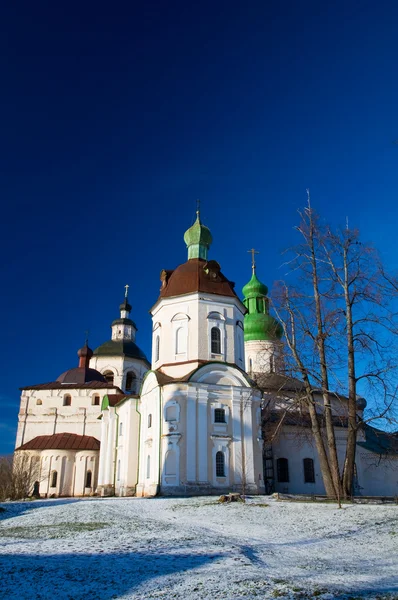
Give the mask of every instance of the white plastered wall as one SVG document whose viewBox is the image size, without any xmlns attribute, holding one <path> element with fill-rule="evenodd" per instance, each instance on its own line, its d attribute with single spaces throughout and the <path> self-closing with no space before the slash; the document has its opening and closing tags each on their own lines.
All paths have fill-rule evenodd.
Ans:
<svg viewBox="0 0 398 600">
<path fill-rule="evenodd" d="M 98 419 L 101 413 L 101 405 L 104 395 L 115 393 L 115 389 L 111 388 L 107 389 L 102 388 L 97 390 L 92 388 L 72 389 L 61 389 L 47 390 L 23 390 L 21 397 L 16 444 L 16 448 L 38 436 L 67 432 L 79 435 L 92 436 L 100 440 L 101 430 L 101 425 Z M 63 406 L 64 398 L 68 394 L 71 398 L 71 406 Z M 93 405 L 95 396 L 99 397 L 99 405 Z"/>
<path fill-rule="evenodd" d="M 152 309 L 153 322 L 152 359 L 152 368 L 157 369 L 161 367 L 165 373 L 175 377 L 181 377 L 197 366 L 194 361 L 221 361 L 235 364 L 244 370 L 244 354 L 243 337 L 237 328 L 241 331 L 241 325 L 245 308 L 237 298 L 219 296 L 201 293 L 196 293 L 177 297 L 161 299 Z M 221 336 L 221 352 L 216 354 L 211 353 L 210 331 L 212 327 L 219 327 Z M 177 344 L 177 330 L 185 337 L 185 344 Z M 159 337 L 159 357 L 156 356 L 156 337 Z M 184 351 L 180 352 L 181 347 Z"/>
</svg>

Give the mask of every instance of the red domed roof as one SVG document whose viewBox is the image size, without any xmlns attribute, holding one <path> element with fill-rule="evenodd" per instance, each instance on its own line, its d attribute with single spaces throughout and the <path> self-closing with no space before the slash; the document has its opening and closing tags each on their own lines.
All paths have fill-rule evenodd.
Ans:
<svg viewBox="0 0 398 600">
<path fill-rule="evenodd" d="M 82 367 L 77 367 L 68 370 L 63 373 L 58 377 L 56 381 L 60 383 L 67 384 L 80 384 L 92 382 L 106 382 L 106 380 L 100 372 L 94 369 Z"/>
<path fill-rule="evenodd" d="M 216 261 L 209 261 L 195 258 L 187 261 L 172 271 L 163 270 L 161 273 L 162 286 L 160 292 L 160 298 L 176 296 L 196 292 L 201 292 L 227 296 L 237 297 L 234 288 L 234 283 L 230 281 L 221 273 L 220 266 Z"/>
</svg>

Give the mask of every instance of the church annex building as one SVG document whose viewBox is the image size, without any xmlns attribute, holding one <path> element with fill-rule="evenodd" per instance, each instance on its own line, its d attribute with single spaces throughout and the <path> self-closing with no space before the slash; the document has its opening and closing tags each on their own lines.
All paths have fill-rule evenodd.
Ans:
<svg viewBox="0 0 398 600">
<path fill-rule="evenodd" d="M 139 496 L 216 494 L 242 490 L 249 495 L 274 492 L 324 494 L 324 489 L 316 450 L 306 429 L 286 419 L 270 444 L 266 439 L 264 405 L 272 403 L 274 415 L 297 394 L 300 383 L 279 373 L 278 351 L 281 343 L 281 328 L 268 311 L 267 287 L 258 280 L 254 263 L 251 279 L 243 289 L 243 299 L 239 298 L 232 282 L 222 273 L 218 262 L 207 259 L 212 237 L 208 228 L 202 224 L 198 212 L 196 221 L 183 236 L 188 250 L 188 260 L 173 270 L 162 270 L 160 294 L 151 309 L 153 328 L 151 361 L 136 344 L 136 326 L 130 315 L 132 309 L 126 293 L 120 308 L 120 316 L 113 321 L 111 338 L 93 351 L 86 345 L 78 351 L 78 366 L 63 372 L 55 381 L 22 387 L 15 457 L 22 457 L 33 476 L 32 491 L 41 497 L 99 495 Z M 398 495 L 398 437 L 364 425 L 358 436 L 355 490 L 358 495 Z M 336 426 L 339 459 L 344 460 L 346 433 L 343 417 Z M 344 416 L 345 400 L 337 397 L 332 400 L 334 415 Z M 362 416 L 366 401 L 358 401 L 358 418 Z M 258 376 L 265 376 L 263 385 L 257 386 Z"/>
</svg>

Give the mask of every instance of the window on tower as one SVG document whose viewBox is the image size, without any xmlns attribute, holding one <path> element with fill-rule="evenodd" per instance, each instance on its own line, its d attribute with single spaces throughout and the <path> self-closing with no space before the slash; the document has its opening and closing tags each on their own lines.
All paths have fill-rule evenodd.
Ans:
<svg viewBox="0 0 398 600">
<path fill-rule="evenodd" d="M 159 361 L 160 355 L 160 335 L 156 336 L 155 347 L 155 362 Z"/>
<path fill-rule="evenodd" d="M 211 330 L 211 353 L 214 354 L 221 354 L 221 333 L 219 328 L 214 326 Z"/>
<path fill-rule="evenodd" d="M 63 406 L 71 406 L 71 396 L 69 395 L 65 395 L 63 399 Z"/>
<path fill-rule="evenodd" d="M 51 477 L 51 487 L 53 488 L 57 486 L 57 471 L 53 471 Z"/>
<path fill-rule="evenodd" d="M 126 378 L 126 382 L 125 387 L 126 391 L 133 393 L 137 392 L 136 391 L 136 376 L 134 372 L 131 371 L 127 373 Z"/>
<path fill-rule="evenodd" d="M 114 375 L 112 371 L 105 371 L 103 374 L 104 378 L 105 378 L 107 383 L 111 386 L 113 386 L 114 382 Z"/>
<path fill-rule="evenodd" d="M 98 395 L 94 395 L 92 399 L 92 405 L 97 406 L 101 405 L 100 404 L 100 396 Z"/>
</svg>

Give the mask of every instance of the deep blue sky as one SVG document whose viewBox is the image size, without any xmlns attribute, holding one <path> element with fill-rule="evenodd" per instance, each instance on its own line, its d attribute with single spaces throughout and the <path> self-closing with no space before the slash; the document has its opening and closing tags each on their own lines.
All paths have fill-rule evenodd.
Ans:
<svg viewBox="0 0 398 600">
<path fill-rule="evenodd" d="M 344 223 L 346 216 L 380 249 L 390 269 L 397 269 L 398 125 L 398 6 L 397 2 L 239 1 L 194 3 L 185 1 L 165 2 L 73 3 L 35 2 L 3 3 L 0 12 L 0 74 L 1 78 L 0 147 L 1 240 L 3 245 L 1 306 L 2 324 L 1 453 L 13 449 L 19 400 L 19 386 L 54 380 L 63 371 L 77 364 L 76 350 L 84 343 L 84 331 L 89 327 L 91 348 L 110 338 L 110 322 L 117 316 L 125 282 L 130 284 L 133 317 L 139 326 L 138 342 L 150 357 L 151 322 L 148 311 L 158 296 L 160 269 L 173 268 L 187 258 L 182 234 L 193 222 L 196 198 L 202 199 L 202 217 L 214 235 L 211 257 L 219 261 L 225 274 L 241 288 L 250 276 L 250 258 L 246 251 L 253 246 L 259 250 L 258 275 L 269 285 L 282 275 L 280 251 L 295 241 L 293 227 L 309 186 L 314 206 L 332 223 Z"/>
</svg>

